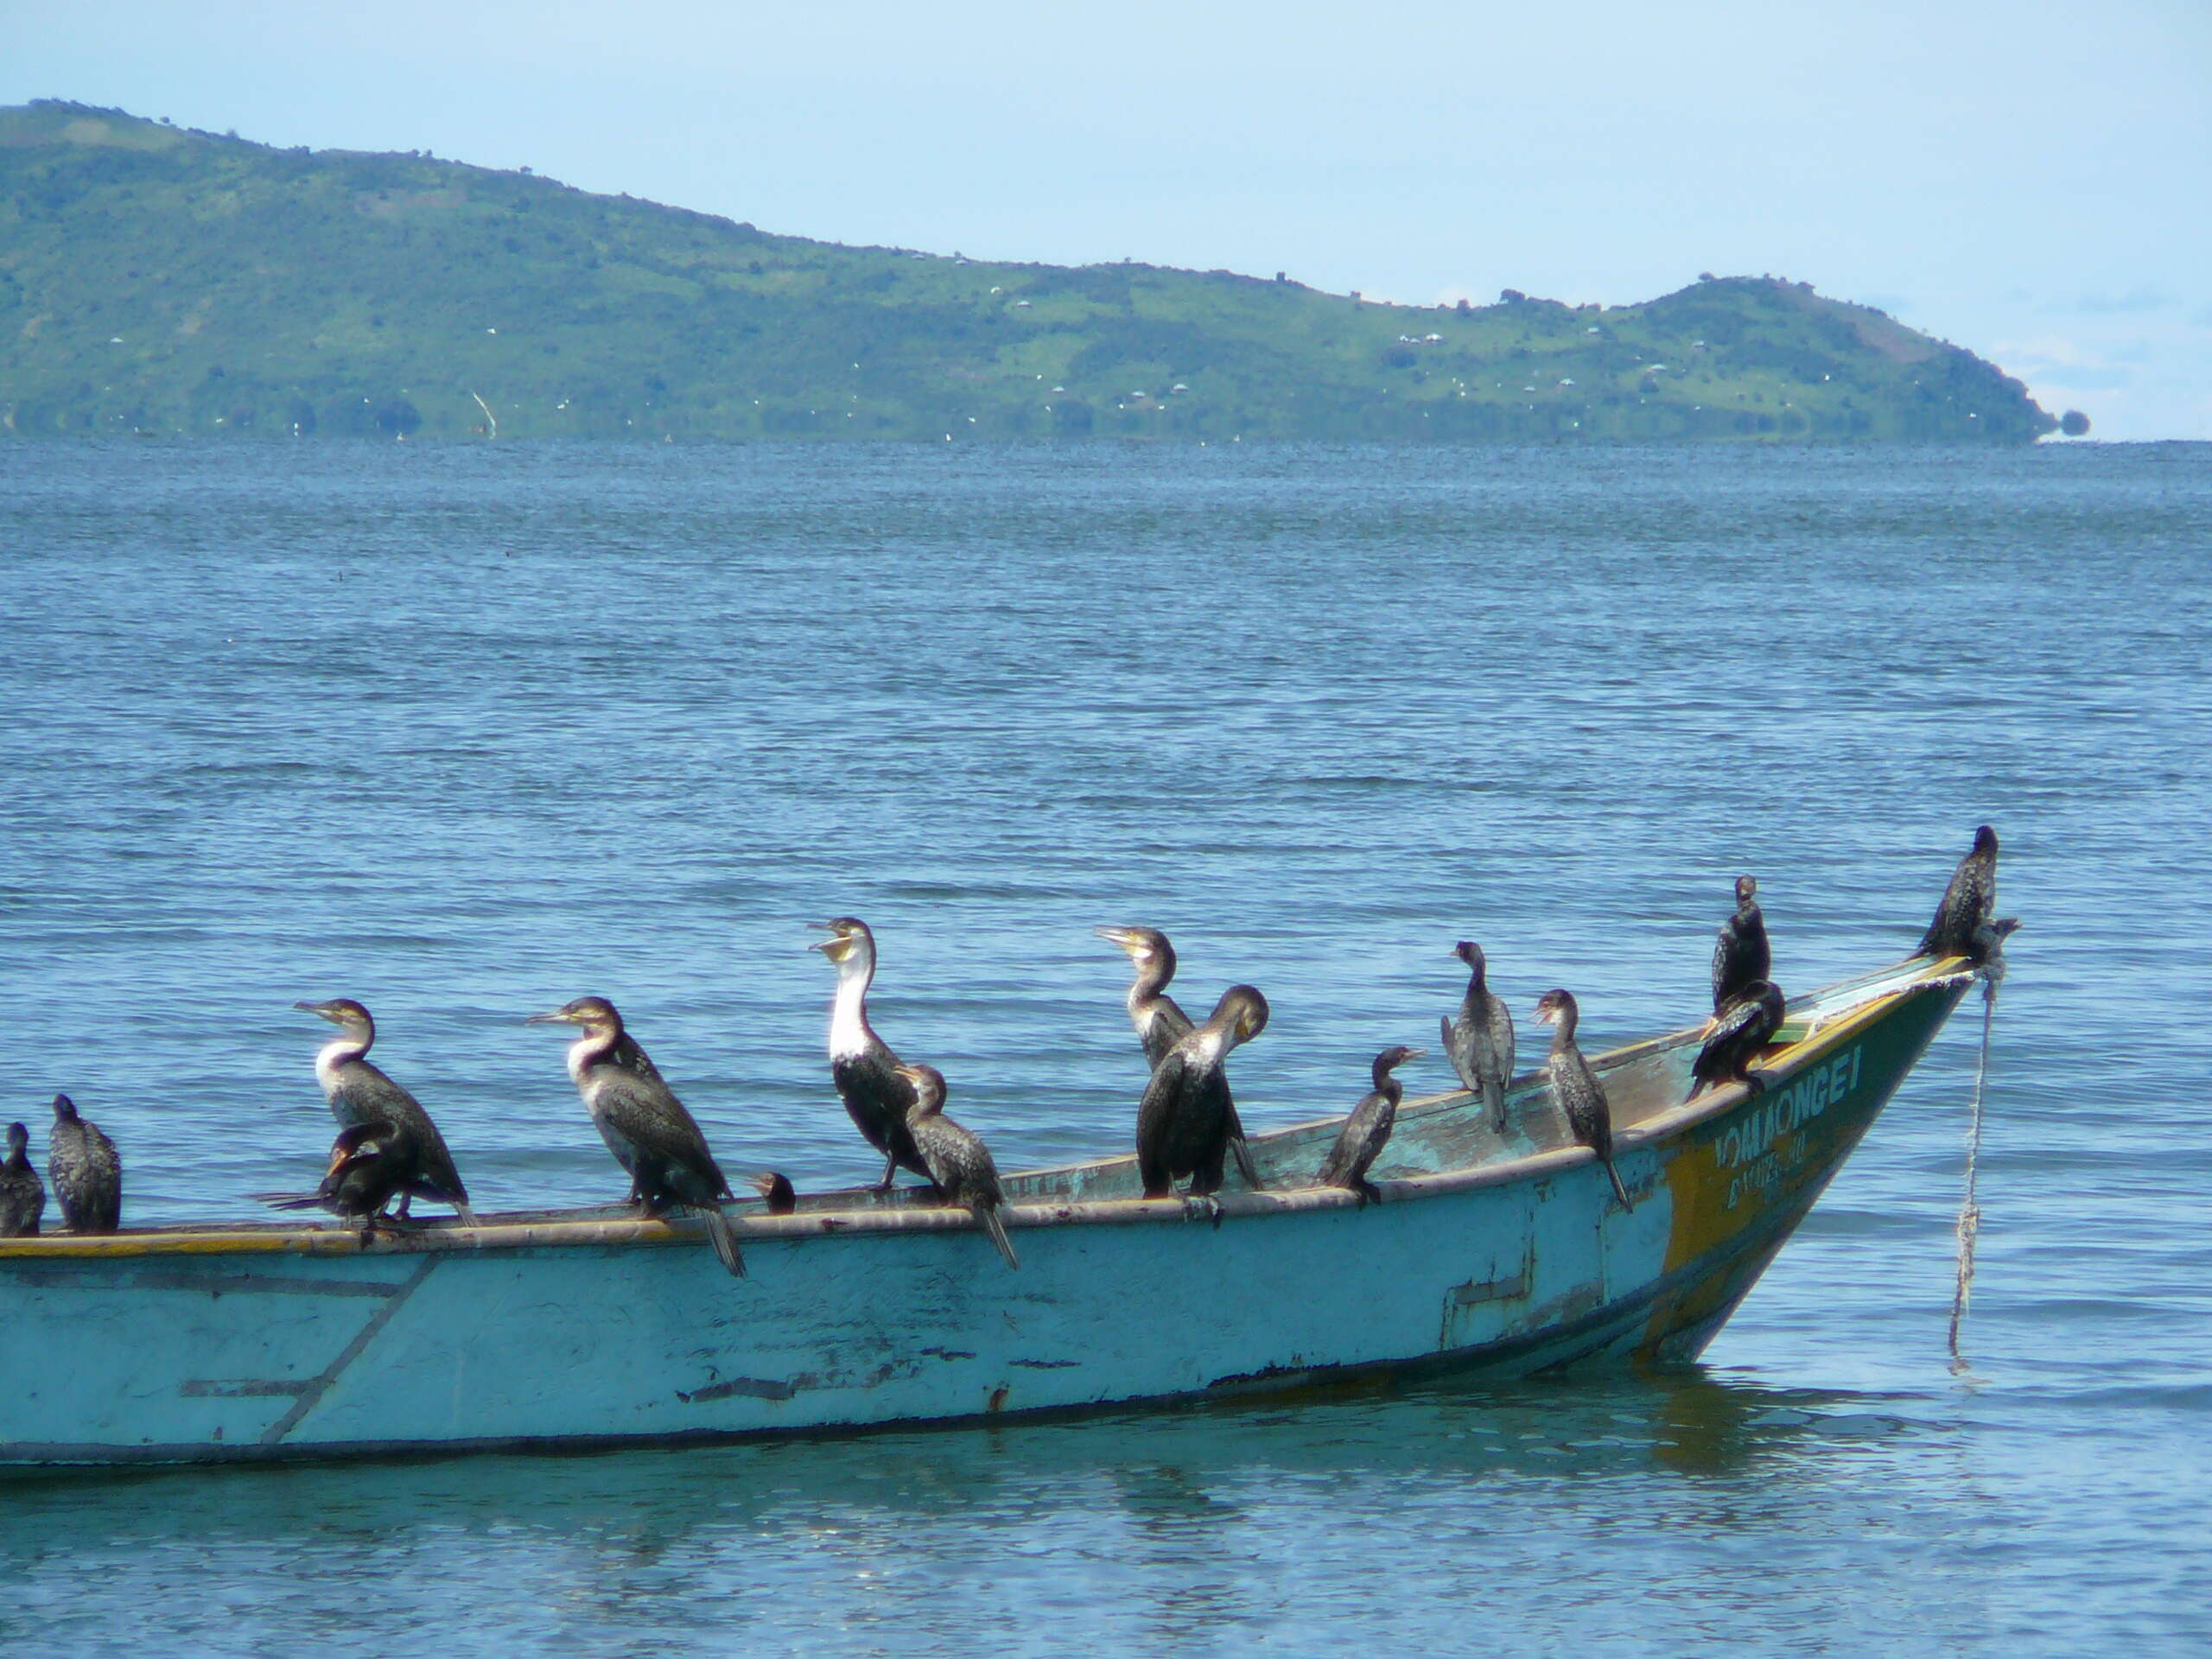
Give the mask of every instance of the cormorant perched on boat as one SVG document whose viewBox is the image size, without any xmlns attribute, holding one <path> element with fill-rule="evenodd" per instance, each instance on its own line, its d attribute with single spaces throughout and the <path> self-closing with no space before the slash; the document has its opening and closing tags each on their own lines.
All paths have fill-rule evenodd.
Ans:
<svg viewBox="0 0 2212 1659">
<path fill-rule="evenodd" d="M 1959 864 L 1916 954 L 1937 957 L 1961 956 L 1974 959 L 1976 931 L 1993 918 L 1997 884 L 1998 838 L 1993 828 L 1986 824 L 1978 827 L 1971 850 Z"/>
<path fill-rule="evenodd" d="M 696 1122 L 647 1059 L 642 1071 L 626 1058 L 645 1058 L 632 1039 L 625 1049 L 626 1029 L 618 1011 L 606 999 L 587 995 L 551 1013 L 531 1016 L 529 1023 L 568 1023 L 583 1030 L 567 1052 L 567 1067 L 606 1145 L 632 1179 L 631 1201 L 642 1203 L 646 1216 L 658 1217 L 678 1205 L 700 1213 L 716 1256 L 732 1274 L 746 1274 L 734 1235 L 718 1201 L 734 1197 Z"/>
<path fill-rule="evenodd" d="M 2018 918 L 2004 918 L 1986 922 L 1977 928 L 1973 941 L 1973 957 L 1993 988 L 2002 983 L 2006 972 L 2003 950 L 2004 942 L 2021 925 Z"/>
<path fill-rule="evenodd" d="M 932 1179 L 949 1205 L 967 1207 L 988 1236 L 1010 1269 L 1020 1266 L 1001 1212 L 1007 1205 L 993 1158 L 980 1137 L 942 1113 L 946 1088 L 943 1075 L 931 1066 L 900 1065 L 898 1071 L 917 1095 L 908 1121 L 911 1134 Z"/>
<path fill-rule="evenodd" d="M 8 1154 L 4 1163 L 0 1163 L 0 1237 L 36 1236 L 46 1201 L 45 1186 L 27 1156 L 28 1130 L 24 1123 L 10 1123 L 6 1133 Z"/>
<path fill-rule="evenodd" d="M 368 1123 L 386 1123 L 390 1133 L 377 1139 L 376 1162 L 379 1169 L 399 1173 L 397 1218 L 407 1218 L 410 1200 L 416 1196 L 453 1206 L 465 1224 L 474 1225 L 475 1218 L 450 1154 L 435 1122 L 411 1094 L 365 1058 L 375 1039 L 375 1024 L 366 1007 L 351 998 L 340 998 L 320 1002 L 296 1001 L 296 1010 L 311 1013 L 339 1027 L 341 1033 L 316 1053 L 315 1072 L 334 1116 L 341 1129 Z"/>
<path fill-rule="evenodd" d="M 1470 968 L 1471 976 L 1458 1015 L 1441 1019 L 1442 1047 L 1465 1088 L 1479 1096 L 1491 1115 L 1492 1128 L 1502 1135 L 1506 1126 L 1505 1091 L 1513 1076 L 1516 1036 L 1512 1019 L 1506 1003 L 1487 987 L 1485 955 L 1474 941 L 1460 941 L 1452 953 Z"/>
<path fill-rule="evenodd" d="M 1736 911 L 1720 927 L 1713 955 L 1711 972 L 1713 1014 L 1717 1017 L 1751 984 L 1766 980 L 1771 969 L 1770 947 L 1761 909 L 1756 901 L 1757 882 L 1753 876 L 1741 874 L 1735 880 Z"/>
<path fill-rule="evenodd" d="M 410 1141 L 387 1120 L 351 1124 L 341 1129 L 334 1141 L 327 1172 L 315 1193 L 306 1195 L 257 1195 L 273 1208 L 289 1211 L 320 1207 L 342 1217 L 358 1219 L 364 1238 L 373 1232 L 385 1209 L 416 1174 L 416 1154 Z"/>
<path fill-rule="evenodd" d="M 761 1172 L 747 1178 L 747 1184 L 765 1200 L 765 1213 L 771 1216 L 790 1215 L 795 1211 L 797 1197 L 793 1185 L 786 1176 L 779 1172 Z"/>
<path fill-rule="evenodd" d="M 871 930 L 856 918 L 841 917 L 816 925 L 832 936 L 807 948 L 823 952 L 839 971 L 828 1043 L 834 1083 L 854 1124 L 870 1146 L 886 1156 L 884 1173 L 874 1191 L 888 1192 L 900 1166 L 928 1179 L 929 1171 L 906 1126 L 914 1099 L 912 1085 L 898 1073 L 899 1058 L 874 1032 L 867 1017 L 866 998 L 875 971 L 875 949 Z"/>
<path fill-rule="evenodd" d="M 1207 1197 L 1218 1189 L 1228 1150 L 1231 1108 L 1224 1065 L 1229 1052 L 1262 1033 L 1270 1013 L 1264 995 L 1249 985 L 1234 985 L 1225 991 L 1211 1017 L 1175 1043 L 1154 1071 L 1139 1107 L 1136 1142 L 1139 1169 L 1147 1198 L 1173 1196 L 1173 1180 L 1189 1175 L 1191 1196 Z"/>
<path fill-rule="evenodd" d="M 1403 1091 L 1402 1084 L 1392 1073 L 1399 1066 L 1424 1056 L 1426 1051 L 1397 1045 L 1381 1052 L 1371 1064 L 1373 1090 L 1362 1098 L 1350 1115 L 1320 1168 L 1319 1184 L 1347 1187 L 1360 1195 L 1363 1204 L 1379 1196 L 1366 1178 L 1368 1173 L 1389 1139 Z"/>
<path fill-rule="evenodd" d="M 1633 1206 L 1611 1161 L 1613 1138 L 1610 1107 L 1602 1085 L 1574 1041 L 1579 1010 L 1575 999 L 1566 989 L 1555 988 L 1542 995 L 1536 1006 L 1539 1021 L 1554 1027 L 1546 1070 L 1555 1097 L 1577 1141 L 1595 1151 L 1624 1211 Z"/>
<path fill-rule="evenodd" d="M 1177 957 L 1171 944 L 1160 931 L 1143 926 L 1099 926 L 1093 932 L 1125 950 L 1136 973 L 1126 1001 L 1149 1065 L 1155 1069 L 1177 1042 L 1194 1028 L 1194 1023 L 1165 990 L 1177 969 Z M 1230 1151 L 1247 1186 L 1256 1192 L 1263 1187 L 1232 1096 L 1229 1101 Z"/>
<path fill-rule="evenodd" d="M 1784 1001 L 1780 989 L 1762 978 L 1751 982 L 1718 1014 L 1692 1068 L 1692 1088 L 1686 1100 L 1729 1082 L 1742 1082 L 1754 1094 L 1763 1086 L 1748 1073 L 1749 1065 L 1773 1039 L 1784 1019 Z"/>
<path fill-rule="evenodd" d="M 69 1096 L 57 1093 L 53 1103 L 55 1122 L 49 1135 L 48 1176 L 68 1230 L 77 1233 L 109 1233 L 119 1226 L 121 1182 L 119 1155 L 111 1140 L 92 1123 L 81 1118 Z"/>
</svg>

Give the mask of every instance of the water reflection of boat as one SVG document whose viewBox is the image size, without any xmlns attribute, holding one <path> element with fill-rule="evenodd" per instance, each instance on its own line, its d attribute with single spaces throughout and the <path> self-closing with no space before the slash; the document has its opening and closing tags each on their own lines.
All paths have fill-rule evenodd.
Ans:
<svg viewBox="0 0 2212 1659">
<path fill-rule="evenodd" d="M 1616 1161 L 1634 1204 L 1623 1211 L 1589 1151 L 1570 1142 L 1537 1075 L 1516 1084 L 1503 1137 L 1465 1093 L 1408 1102 L 1374 1179 L 1383 1202 L 1307 1185 L 1340 1120 L 1286 1128 L 1253 1141 L 1267 1192 L 1224 1193 L 1217 1217 L 1180 1200 L 1141 1200 L 1129 1157 L 1007 1177 L 1023 1268 L 1009 1274 L 965 1213 L 855 1192 L 811 1197 L 789 1217 L 732 1208 L 751 1278 L 731 1281 L 698 1243 L 698 1225 L 592 1211 L 512 1215 L 378 1236 L 264 1224 L 0 1241 L 0 1395 L 10 1402 L 0 1462 L 103 1464 L 696 1440 L 1050 1412 L 1468 1372 L 1511 1378 L 1574 1364 L 1616 1366 L 1694 1358 L 1733 1311 L 1934 1037 L 1970 981 L 1960 962 L 1911 962 L 1800 998 L 1756 1078 L 1683 1102 L 1698 1037 L 1691 1028 L 1597 1058 L 1617 1121 Z"/>
</svg>

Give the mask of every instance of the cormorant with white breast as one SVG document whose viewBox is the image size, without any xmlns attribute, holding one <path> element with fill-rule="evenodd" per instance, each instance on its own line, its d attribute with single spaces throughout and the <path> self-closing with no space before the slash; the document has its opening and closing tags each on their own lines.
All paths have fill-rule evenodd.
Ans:
<svg viewBox="0 0 2212 1659">
<path fill-rule="evenodd" d="M 1255 988 L 1239 984 L 1225 991 L 1210 1018 L 1177 1041 L 1154 1069 L 1139 1106 L 1136 1141 L 1139 1169 L 1146 1198 L 1172 1197 L 1175 1179 L 1191 1176 L 1190 1195 L 1205 1198 L 1218 1190 L 1228 1151 L 1230 1108 L 1224 1069 L 1227 1053 L 1263 1032 L 1270 1013 L 1265 998 Z"/>
<path fill-rule="evenodd" d="M 899 1073 L 899 1059 L 868 1024 L 865 1001 L 875 971 L 875 948 L 871 930 L 857 918 L 840 917 L 817 925 L 832 936 L 807 948 L 823 952 L 838 970 L 828 1046 L 834 1083 L 854 1124 L 869 1145 L 887 1157 L 882 1178 L 874 1190 L 888 1192 L 900 1166 L 929 1179 L 929 1172 L 907 1127 L 915 1096 L 912 1084 Z"/>
<path fill-rule="evenodd" d="M 1577 1141 L 1594 1150 L 1624 1210 L 1633 1207 L 1612 1161 L 1613 1136 L 1610 1108 L 1603 1086 L 1580 1052 L 1574 1038 L 1580 1012 L 1574 997 L 1562 988 L 1546 992 L 1536 1003 L 1539 1021 L 1554 1027 L 1546 1071 L 1556 1099 Z"/>
<path fill-rule="evenodd" d="M 24 1123 L 10 1123 L 6 1132 L 8 1154 L 4 1163 L 0 1163 L 0 1237 L 36 1236 L 46 1201 L 45 1187 L 27 1154 L 28 1130 Z"/>
<path fill-rule="evenodd" d="M 1145 926 L 1098 926 L 1093 932 L 1124 949 L 1135 971 L 1126 1004 L 1150 1066 L 1155 1069 L 1170 1051 L 1195 1025 L 1166 990 L 1177 969 L 1177 956 L 1164 932 Z M 1230 1151 L 1246 1185 L 1255 1192 L 1263 1185 L 1232 1097 L 1229 1097 Z"/>
<path fill-rule="evenodd" d="M 1470 968 L 1471 976 L 1458 1015 L 1441 1018 L 1443 1049 L 1464 1086 L 1484 1102 L 1495 1131 L 1503 1135 L 1506 1127 L 1505 1091 L 1513 1076 L 1516 1044 L 1515 1027 L 1507 1004 L 1486 985 L 1486 957 L 1478 944 L 1461 940 L 1452 953 Z"/>
<path fill-rule="evenodd" d="M 980 1137 L 942 1113 L 946 1090 L 943 1075 L 931 1066 L 900 1065 L 899 1073 L 915 1091 L 916 1103 L 908 1117 L 912 1136 L 926 1165 L 931 1179 L 944 1195 L 947 1205 L 967 1208 L 988 1236 L 1010 1269 L 1019 1268 L 1018 1259 L 1011 1244 L 1001 1211 L 1007 1206 L 994 1160 Z"/>
<path fill-rule="evenodd" d="M 719 1202 L 734 1196 L 698 1126 L 632 1039 L 625 1050 L 626 1030 L 618 1011 L 604 998 L 587 995 L 551 1013 L 531 1016 L 528 1023 L 567 1023 L 582 1029 L 568 1050 L 567 1068 L 605 1144 L 632 1179 L 631 1201 L 641 1203 L 648 1217 L 662 1216 L 672 1206 L 689 1207 L 702 1216 L 715 1255 L 731 1274 L 742 1277 L 745 1271 L 736 1239 Z"/>
<path fill-rule="evenodd" d="M 372 1233 L 387 1207 L 416 1174 L 416 1155 L 412 1143 L 388 1120 L 353 1123 L 341 1129 L 334 1141 L 327 1169 L 315 1193 L 305 1195 L 257 1194 L 274 1209 L 290 1211 L 320 1207 L 342 1217 L 358 1219 L 364 1239 Z"/>
<path fill-rule="evenodd" d="M 1971 850 L 1958 865 L 1916 954 L 1937 957 L 1961 956 L 1978 962 L 1976 932 L 1993 918 L 1997 884 L 1998 839 L 1993 828 L 1986 823 L 1977 828 Z"/>
<path fill-rule="evenodd" d="M 1726 1007 L 1719 1011 L 1692 1067 L 1692 1088 L 1686 1099 L 1694 1100 L 1701 1092 L 1730 1082 L 1743 1082 L 1752 1093 L 1762 1087 L 1747 1068 L 1778 1033 L 1784 1017 L 1784 1000 L 1778 988 L 1762 978 L 1747 985 Z"/>
<path fill-rule="evenodd" d="M 1392 1074 L 1397 1067 L 1424 1056 L 1425 1051 L 1401 1045 L 1383 1050 L 1372 1060 L 1372 1090 L 1353 1109 L 1322 1165 L 1318 1184 L 1346 1187 L 1359 1194 L 1363 1205 L 1379 1196 L 1366 1176 L 1390 1137 L 1403 1090 L 1401 1082 Z"/>
<path fill-rule="evenodd" d="M 1753 876 L 1739 875 L 1735 880 L 1736 911 L 1720 927 L 1712 957 L 1711 974 L 1713 1015 L 1718 1016 L 1754 982 L 1766 981 L 1771 969 L 1770 945 L 1760 907 L 1756 901 L 1757 882 Z"/>
<path fill-rule="evenodd" d="M 73 1233 L 111 1233 L 119 1228 L 121 1180 L 119 1156 L 111 1140 L 94 1124 L 82 1118 L 68 1095 L 57 1093 L 53 1103 L 55 1122 L 49 1134 L 48 1177 L 67 1229 Z"/>
<path fill-rule="evenodd" d="M 412 1198 L 418 1197 L 452 1206 L 466 1225 L 476 1221 L 448 1147 L 432 1119 L 414 1096 L 366 1058 L 377 1035 L 373 1019 L 364 1005 L 348 997 L 317 1002 L 298 1001 L 296 1009 L 313 1014 L 339 1027 L 341 1033 L 317 1052 L 315 1072 L 340 1129 L 376 1122 L 388 1125 L 388 1133 L 376 1139 L 376 1167 L 398 1174 L 397 1218 L 406 1219 Z"/>
</svg>

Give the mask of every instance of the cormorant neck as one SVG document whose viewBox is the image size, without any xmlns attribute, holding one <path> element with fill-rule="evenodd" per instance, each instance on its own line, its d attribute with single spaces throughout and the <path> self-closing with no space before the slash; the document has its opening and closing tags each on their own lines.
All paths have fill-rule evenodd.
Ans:
<svg viewBox="0 0 2212 1659">
<path fill-rule="evenodd" d="M 340 1034 L 328 1041 L 317 1053 L 315 1065 L 318 1078 L 328 1088 L 336 1071 L 341 1067 L 364 1059 L 373 1043 L 373 1029 L 353 1021 L 341 1027 Z"/>
<path fill-rule="evenodd" d="M 1554 1055 L 1573 1050 L 1576 1046 L 1575 1035 L 1579 1013 L 1571 1004 L 1558 1010 L 1555 1016 L 1550 1051 Z"/>
<path fill-rule="evenodd" d="M 621 1026 L 614 1025 L 588 1027 L 569 1047 L 567 1063 L 572 1079 L 579 1082 L 588 1070 L 605 1060 L 620 1043 L 624 1033 Z"/>
<path fill-rule="evenodd" d="M 862 939 L 837 965 L 838 981 L 834 1000 L 829 1043 L 832 1058 L 860 1054 L 868 1048 L 872 1033 L 866 1015 L 866 998 L 876 968 L 872 946 Z"/>
<path fill-rule="evenodd" d="M 1471 976 L 1468 990 L 1469 996 L 1478 998 L 1486 990 L 1486 959 L 1478 958 L 1470 967 Z"/>
<path fill-rule="evenodd" d="M 1376 1079 L 1376 1092 L 1394 1109 L 1401 1103 L 1403 1091 L 1402 1084 L 1394 1076 L 1385 1072 Z"/>
</svg>

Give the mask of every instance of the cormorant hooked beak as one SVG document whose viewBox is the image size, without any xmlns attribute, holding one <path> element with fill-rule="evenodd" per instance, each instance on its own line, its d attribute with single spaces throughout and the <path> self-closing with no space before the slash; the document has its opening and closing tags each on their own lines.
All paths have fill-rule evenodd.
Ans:
<svg viewBox="0 0 2212 1659">
<path fill-rule="evenodd" d="M 523 1023 L 529 1025 L 563 1023 L 574 1024 L 581 1023 L 579 1018 L 564 1008 L 531 1015 L 526 1017 Z"/>
</svg>

